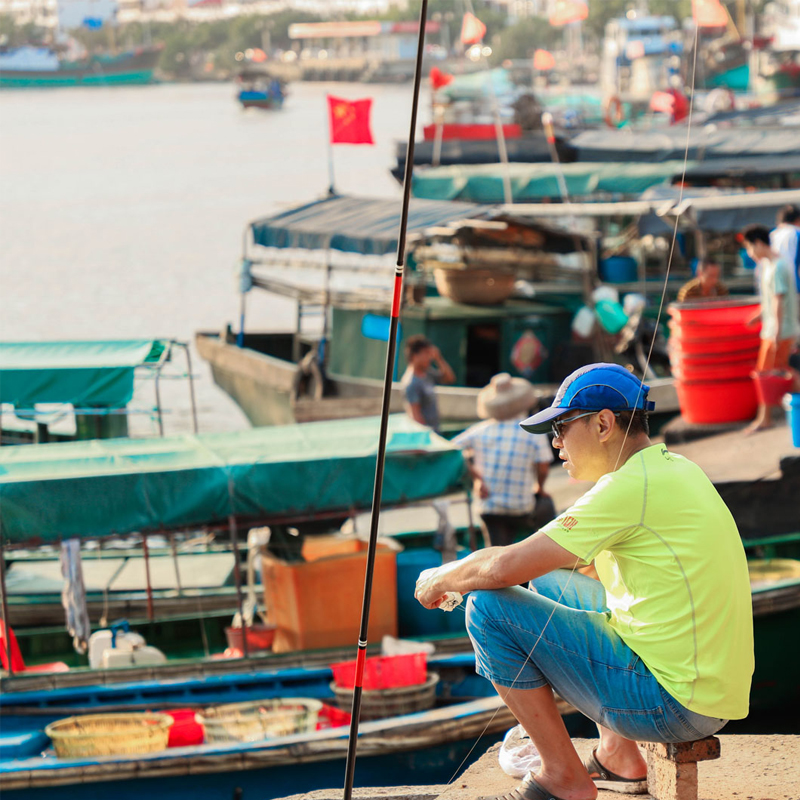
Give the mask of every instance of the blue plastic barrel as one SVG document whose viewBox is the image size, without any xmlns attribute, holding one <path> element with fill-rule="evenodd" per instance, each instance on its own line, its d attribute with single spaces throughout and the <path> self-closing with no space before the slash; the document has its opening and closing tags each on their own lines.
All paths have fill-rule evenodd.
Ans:
<svg viewBox="0 0 800 800">
<path fill-rule="evenodd" d="M 628 256 L 612 256 L 599 261 L 599 273 L 601 280 L 610 283 L 620 283 L 635 282 L 638 278 L 638 269 L 636 260 L 632 257 Z"/>
<path fill-rule="evenodd" d="M 791 394 L 790 396 L 788 415 L 788 421 L 792 436 L 792 440 L 794 447 L 800 448 L 800 394 Z"/>
</svg>

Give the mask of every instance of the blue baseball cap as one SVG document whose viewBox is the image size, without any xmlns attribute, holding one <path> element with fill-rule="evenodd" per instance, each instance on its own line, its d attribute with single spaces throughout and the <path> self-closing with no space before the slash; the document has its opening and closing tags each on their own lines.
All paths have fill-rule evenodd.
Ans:
<svg viewBox="0 0 800 800">
<path fill-rule="evenodd" d="M 552 421 L 572 410 L 599 411 L 605 409 L 615 411 L 641 409 L 647 411 L 652 411 L 656 405 L 647 399 L 650 388 L 625 368 L 612 363 L 597 363 L 582 367 L 571 374 L 563 381 L 551 406 L 537 413 L 520 423 L 522 428 L 531 433 L 544 433 L 549 431 Z"/>
</svg>

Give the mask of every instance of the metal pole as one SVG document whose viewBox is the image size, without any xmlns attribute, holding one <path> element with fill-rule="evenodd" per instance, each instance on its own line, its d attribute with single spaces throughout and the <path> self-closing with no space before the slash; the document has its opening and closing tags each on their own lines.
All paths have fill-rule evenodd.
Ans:
<svg viewBox="0 0 800 800">
<path fill-rule="evenodd" d="M 330 108 L 329 95 L 326 95 L 326 102 L 325 106 L 326 112 L 326 118 L 328 134 L 328 160 L 329 186 L 328 193 L 332 196 L 336 194 L 334 178 L 333 144 L 331 139 Z"/>
<path fill-rule="evenodd" d="M 234 510 L 234 491 L 233 480 L 229 476 L 228 487 L 230 510 L 228 517 L 229 530 L 234 557 L 234 574 L 237 599 L 237 606 L 242 628 L 242 650 L 244 658 L 249 658 L 249 647 L 247 637 L 247 628 L 243 612 L 243 604 L 242 585 L 240 563 L 238 541 L 238 527 L 236 521 Z"/>
<path fill-rule="evenodd" d="M 168 536 L 172 554 L 175 572 L 176 582 L 179 595 L 182 595 L 182 587 L 179 568 L 178 556 L 174 533 L 170 532 Z"/>
<path fill-rule="evenodd" d="M 230 514 L 228 518 L 229 522 L 229 528 L 234 557 L 234 571 L 238 608 L 242 629 L 242 649 L 244 658 L 249 658 L 249 647 L 247 637 L 247 628 L 243 613 L 243 603 L 241 573 L 239 559 L 238 536 L 238 530 L 236 520 L 234 515 Z"/>
<path fill-rule="evenodd" d="M 505 204 L 513 204 L 513 194 L 510 180 L 508 155 L 504 131 L 499 109 L 499 104 L 492 78 L 492 74 L 487 61 L 487 71 L 486 75 L 490 94 L 492 101 L 494 121 L 499 154 L 502 167 L 502 174 L 504 197 Z"/>
<path fill-rule="evenodd" d="M 414 159 L 415 137 L 419 99 L 428 0 L 422 0 L 421 4 L 409 134 L 403 186 L 403 199 L 398 239 L 396 267 L 387 350 L 377 456 L 361 620 L 359 635 L 344 788 L 343 800 L 351 800 L 353 787 L 362 691 L 363 674 L 366 656 L 369 616 L 377 542 L 389 414 L 405 259 L 405 246 Z"/>
<path fill-rule="evenodd" d="M 194 377 L 192 371 L 192 367 L 189 343 L 183 344 L 186 356 L 190 393 L 190 398 L 193 422 L 193 431 L 196 435 L 198 432 L 198 422 L 196 400 L 194 384 Z"/>
<path fill-rule="evenodd" d="M 12 660 L 11 629 L 9 621 L 9 615 L 7 597 L 7 591 L 5 577 L 5 557 L 4 548 L 2 542 L 2 533 L 0 528 L 0 591 L 2 594 L 2 611 L 8 668 L 7 670 L 9 677 L 13 677 L 14 673 Z"/>
<path fill-rule="evenodd" d="M 146 583 L 147 609 L 148 621 L 153 623 L 154 617 L 153 596 L 150 572 L 149 555 L 149 551 L 146 533 L 142 538 Z"/>
</svg>

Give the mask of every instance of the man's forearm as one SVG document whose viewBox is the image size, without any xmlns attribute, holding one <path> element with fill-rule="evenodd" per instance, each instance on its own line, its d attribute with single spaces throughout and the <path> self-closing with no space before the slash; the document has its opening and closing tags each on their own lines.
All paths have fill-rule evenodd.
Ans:
<svg viewBox="0 0 800 800">
<path fill-rule="evenodd" d="M 526 582 L 558 568 L 575 564 L 578 559 L 543 533 L 536 533 L 518 544 L 502 547 L 491 547 L 480 550 L 463 559 L 449 563 L 430 572 L 426 578 L 418 583 L 415 595 L 421 604 L 429 608 L 437 607 L 449 591 L 464 594 L 473 591 L 505 588 Z"/>
</svg>

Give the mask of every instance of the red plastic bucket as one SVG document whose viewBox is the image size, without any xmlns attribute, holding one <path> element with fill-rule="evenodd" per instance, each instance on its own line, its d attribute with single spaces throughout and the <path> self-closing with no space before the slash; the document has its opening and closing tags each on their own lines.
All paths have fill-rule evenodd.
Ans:
<svg viewBox="0 0 800 800">
<path fill-rule="evenodd" d="M 275 626 L 271 626 L 259 624 L 248 627 L 246 635 L 249 652 L 269 650 L 272 646 L 275 638 L 276 630 Z M 229 648 L 243 651 L 242 627 L 225 627 L 225 633 Z"/>
<path fill-rule="evenodd" d="M 790 372 L 779 372 L 774 371 L 770 372 L 752 372 L 752 378 L 755 384 L 758 400 L 766 405 L 773 406 L 780 405 L 784 396 L 788 392 L 792 384 L 792 377 Z"/>
<path fill-rule="evenodd" d="M 168 747 L 182 747 L 203 744 L 204 738 L 204 730 L 201 724 L 196 721 L 196 713 L 194 709 L 176 709 L 165 712 L 175 720 L 169 730 Z"/>
<path fill-rule="evenodd" d="M 746 361 L 755 366 L 759 351 L 759 345 L 735 351 L 719 353 L 712 353 L 704 352 L 700 353 L 688 352 L 684 350 L 680 342 L 670 340 L 668 349 L 671 364 L 690 364 L 694 366 L 716 366 Z"/>
<path fill-rule="evenodd" d="M 750 377 L 730 380 L 708 381 L 688 381 L 676 380 L 675 384 L 682 415 L 687 422 L 699 424 L 709 424 L 745 421 L 754 418 L 757 408 L 757 400 L 754 382 Z"/>
</svg>

